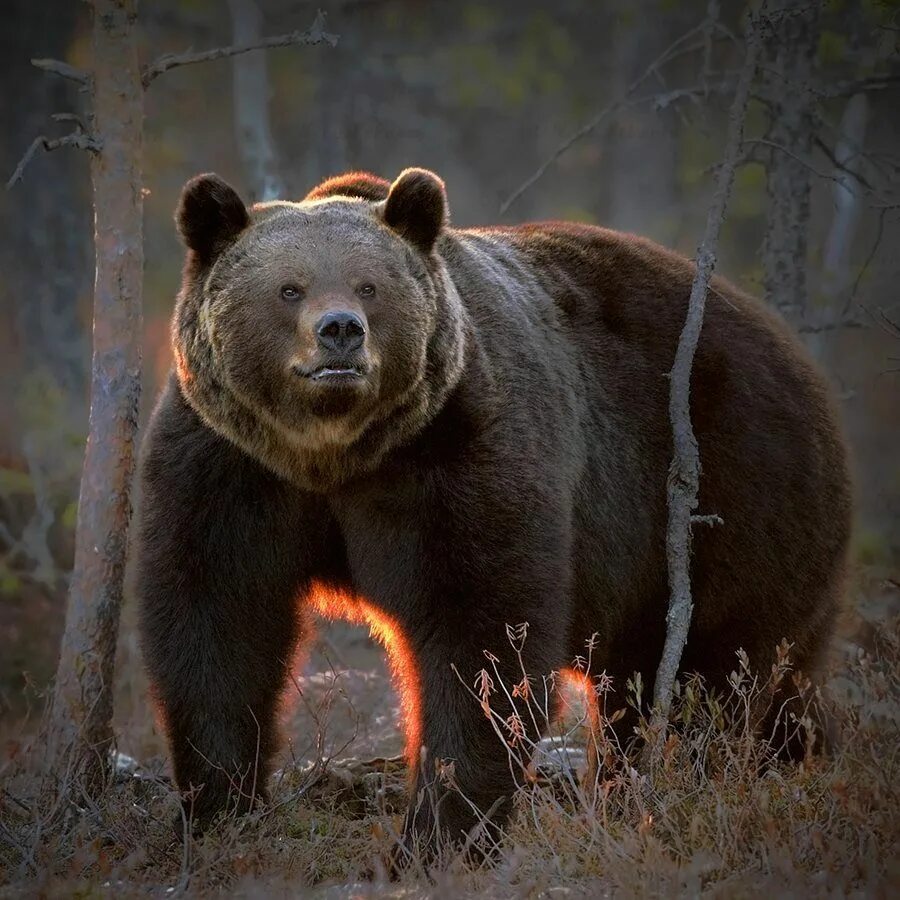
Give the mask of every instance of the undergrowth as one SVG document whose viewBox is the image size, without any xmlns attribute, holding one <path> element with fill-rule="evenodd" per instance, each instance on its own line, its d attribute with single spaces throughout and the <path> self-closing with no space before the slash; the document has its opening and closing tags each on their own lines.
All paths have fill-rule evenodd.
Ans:
<svg viewBox="0 0 900 900">
<path fill-rule="evenodd" d="M 738 654 L 729 695 L 712 695 L 697 678 L 683 683 L 675 700 L 672 729 L 653 758 L 617 738 L 609 725 L 629 703 L 639 708 L 640 681 L 618 686 L 591 672 L 589 651 L 576 682 L 599 698 L 606 717 L 592 717 L 577 696 L 569 696 L 570 713 L 550 738 L 533 745 L 526 739 L 528 718 L 546 716 L 563 681 L 555 676 L 502 685 L 488 655 L 486 668 L 470 691 L 496 726 L 497 752 L 507 754 L 517 778 L 516 811 L 490 865 L 444 855 L 439 870 L 415 864 L 392 880 L 385 865 L 398 838 L 405 803 L 403 766 L 398 760 L 342 761 L 320 758 L 311 766 L 291 765 L 277 773 L 269 807 L 240 819 L 227 819 L 202 838 L 181 842 L 172 836 L 177 797 L 164 773 L 133 766 L 116 774 L 98 799 L 72 788 L 60 793 L 32 763 L 41 748 L 12 747 L 0 775 L 0 880 L 3 896 L 297 896 L 349 897 L 486 896 L 758 896 L 763 890 L 778 896 L 891 896 L 900 888 L 900 618 L 878 628 L 868 650 L 848 652 L 823 689 L 815 689 L 791 673 L 786 647 L 771 672 L 757 678 L 747 659 Z M 780 763 L 754 729 L 755 711 L 775 683 L 786 679 L 828 720 L 832 747 L 796 763 Z M 517 712 L 503 719 L 494 713 L 491 700 L 500 692 Z M 813 731 L 812 717 L 800 716 L 795 727 Z M 512 629 L 514 646 L 525 635 Z M 639 718 L 637 733 L 649 726 Z"/>
</svg>

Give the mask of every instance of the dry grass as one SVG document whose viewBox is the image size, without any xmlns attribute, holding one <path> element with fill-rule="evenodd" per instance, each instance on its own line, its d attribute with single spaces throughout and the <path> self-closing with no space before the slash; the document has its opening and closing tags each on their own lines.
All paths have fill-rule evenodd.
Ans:
<svg viewBox="0 0 900 900">
<path fill-rule="evenodd" d="M 208 895 L 277 896 L 310 892 L 322 897 L 638 895 L 673 896 L 892 896 L 900 887 L 900 618 L 869 633 L 867 650 L 853 648 L 818 697 L 798 678 L 797 691 L 827 711 L 834 731 L 834 751 L 797 765 L 772 762 L 770 748 L 755 737 L 749 723 L 777 679 L 793 679 L 786 664 L 756 679 L 747 661 L 737 658 L 729 697 L 710 697 L 696 680 L 683 687 L 675 705 L 677 727 L 652 765 L 643 767 L 577 705 L 553 741 L 530 747 L 517 720 L 495 718 L 499 753 L 506 753 L 518 778 L 517 811 L 492 866 L 445 856 L 441 873 L 414 865 L 396 881 L 387 881 L 384 864 L 396 839 L 403 802 L 401 767 L 389 759 L 364 766 L 321 759 L 312 767 L 289 766 L 274 781 L 272 806 L 243 819 L 226 821 L 202 839 L 184 844 L 173 839 L 172 823 L 178 804 L 167 778 L 145 770 L 116 777 L 98 800 L 70 791 L 70 800 L 47 801 L 48 776 L 29 774 L 29 755 L 14 751 L 0 774 L 0 882 L 4 896 Z M 522 718 L 545 716 L 552 693 L 561 687 L 554 679 L 531 680 L 529 688 L 498 683 L 488 661 L 472 697 L 492 716 L 491 697 L 506 690 Z M 612 694 L 605 678 L 591 676 L 588 652 L 583 674 L 610 712 L 640 690 L 640 684 Z M 603 762 L 592 776 L 557 763 L 562 747 L 576 761 L 597 756 Z"/>
</svg>

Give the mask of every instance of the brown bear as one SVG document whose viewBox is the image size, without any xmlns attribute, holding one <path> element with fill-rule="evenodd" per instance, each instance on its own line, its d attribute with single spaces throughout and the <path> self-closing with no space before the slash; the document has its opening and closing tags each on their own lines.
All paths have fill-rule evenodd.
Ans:
<svg viewBox="0 0 900 900">
<path fill-rule="evenodd" d="M 428 170 L 408 169 L 392 184 L 361 172 L 329 180 L 300 202 L 245 203 L 216 175 L 200 175 L 185 186 L 176 219 L 188 253 L 172 331 L 176 364 L 144 442 L 138 576 L 143 649 L 169 738 L 176 780 L 199 824 L 226 808 L 248 809 L 264 793 L 276 742 L 277 706 L 311 606 L 370 621 L 393 647 L 404 694 L 416 789 L 435 782 L 435 760 L 453 760 L 459 793 L 435 784 L 436 803 L 411 808 L 406 827 L 409 837 L 463 836 L 481 809 L 502 823 L 514 785 L 507 757 L 483 711 L 467 691 L 491 651 L 508 686 L 522 679 L 504 627 L 529 622 L 523 665 L 536 676 L 568 666 L 595 634 L 594 659 L 620 689 L 635 670 L 651 688 L 664 637 L 668 594 L 665 551 L 666 485 L 672 451 L 667 405 L 672 364 L 695 269 L 693 263 L 645 239 L 591 226 L 558 222 L 471 229 L 450 228 L 444 183 Z M 702 463 L 700 512 L 720 516 L 722 524 L 697 529 L 693 542 L 694 616 L 682 667 L 723 688 L 739 647 L 767 668 L 782 637 L 792 642 L 795 665 L 812 671 L 827 643 L 843 590 L 852 507 L 845 448 L 827 384 L 783 323 L 760 303 L 717 277 L 712 283 L 692 378 L 691 410 Z M 510 713 L 500 689 L 491 700 L 500 716 Z"/>
</svg>

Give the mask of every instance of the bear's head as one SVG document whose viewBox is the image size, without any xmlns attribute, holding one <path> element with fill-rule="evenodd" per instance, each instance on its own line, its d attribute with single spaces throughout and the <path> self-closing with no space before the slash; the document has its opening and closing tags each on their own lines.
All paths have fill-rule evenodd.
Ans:
<svg viewBox="0 0 900 900">
<path fill-rule="evenodd" d="M 443 182 L 428 170 L 408 169 L 393 184 L 359 173 L 324 183 L 301 202 L 269 202 L 247 208 L 235 191 L 216 175 L 200 175 L 186 184 L 175 218 L 188 252 L 173 333 L 176 369 L 183 394 L 207 424 L 284 477 L 309 490 L 329 490 L 359 472 L 376 466 L 390 448 L 409 439 L 433 418 L 460 377 L 464 356 L 465 312 L 437 249 L 449 216 Z"/>
</svg>

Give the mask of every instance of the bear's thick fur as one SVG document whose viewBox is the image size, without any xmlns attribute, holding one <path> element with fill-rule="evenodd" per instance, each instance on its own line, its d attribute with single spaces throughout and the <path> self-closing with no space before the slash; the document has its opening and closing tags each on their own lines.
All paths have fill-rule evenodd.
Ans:
<svg viewBox="0 0 900 900">
<path fill-rule="evenodd" d="M 455 760 L 455 780 L 467 798 L 502 821 L 513 785 L 506 754 L 482 710 L 459 680 L 472 684 L 490 649 L 508 686 L 523 678 L 504 627 L 529 622 L 524 667 L 536 677 L 569 665 L 595 634 L 594 664 L 610 673 L 619 692 L 636 669 L 650 690 L 663 642 L 668 593 L 665 552 L 666 484 L 672 452 L 667 410 L 670 371 L 694 272 L 693 263 L 644 239 L 584 225 L 556 222 L 478 229 L 450 229 L 443 182 L 414 168 L 392 183 L 359 172 L 327 181 L 301 202 L 274 202 L 249 208 L 217 176 L 200 176 L 186 185 L 176 222 L 189 249 L 173 324 L 175 370 L 157 408 L 145 443 L 138 576 L 144 652 L 168 733 L 177 781 L 201 823 L 233 801 L 242 810 L 263 794 L 276 742 L 277 705 L 305 622 L 304 606 L 345 605 L 396 637 L 413 760 L 428 749 L 417 787 L 434 779 L 434 760 Z M 714 278 L 693 371 L 690 405 L 702 463 L 700 513 L 720 515 L 723 524 L 694 531 L 692 567 L 695 610 L 683 666 L 724 687 L 739 647 L 766 671 L 781 638 L 791 640 L 795 665 L 814 670 L 830 634 L 843 589 L 852 510 L 845 449 L 827 384 L 782 322 L 759 302 Z M 440 825 L 456 838 L 475 821 L 467 803 L 438 787 Z M 432 835 L 434 812 L 426 803 L 406 821 L 412 835 Z M 498 685 L 490 701 L 503 718 L 511 712 Z"/>
</svg>

